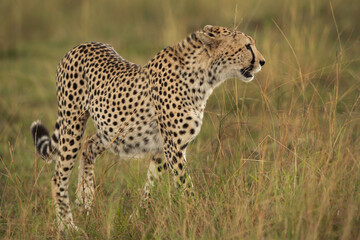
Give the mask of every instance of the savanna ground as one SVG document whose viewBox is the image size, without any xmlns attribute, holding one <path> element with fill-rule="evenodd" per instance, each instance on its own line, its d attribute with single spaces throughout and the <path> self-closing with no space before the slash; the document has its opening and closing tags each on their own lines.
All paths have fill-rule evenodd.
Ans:
<svg viewBox="0 0 360 240">
<path fill-rule="evenodd" d="M 57 64 L 67 51 L 81 42 L 96 41 L 110 43 L 124 58 L 143 65 L 161 49 L 183 39 L 187 34 L 208 24 L 235 27 L 256 38 L 258 48 L 266 59 L 266 64 L 253 82 L 247 84 L 234 80 L 229 80 L 215 91 L 208 101 L 202 130 L 196 140 L 189 145 L 187 153 L 190 170 L 195 186 L 196 197 L 193 202 L 185 201 L 174 188 L 170 176 L 155 188 L 152 206 L 146 211 L 142 210 L 130 217 L 137 210 L 145 180 L 149 159 L 142 160 L 120 161 L 118 157 L 107 153 L 97 159 L 95 171 L 97 188 L 95 206 L 88 217 L 73 207 L 74 221 L 87 233 L 70 233 L 67 237 L 78 239 L 225 239 L 360 239 L 360 83 L 359 4 L 357 0 L 251 1 L 222 1 L 200 0 L 168 1 L 164 0 L 140 1 L 41 1 L 1 0 L 0 5 L 0 239 L 53 239 L 56 235 L 53 224 L 54 208 L 51 198 L 50 180 L 54 166 L 45 164 L 36 154 L 29 131 L 30 122 L 39 118 L 52 130 L 57 114 L 55 74 Z M 71 176 L 70 199 L 74 200 L 77 167 Z M 95 131 L 89 120 L 86 137 Z"/>
</svg>

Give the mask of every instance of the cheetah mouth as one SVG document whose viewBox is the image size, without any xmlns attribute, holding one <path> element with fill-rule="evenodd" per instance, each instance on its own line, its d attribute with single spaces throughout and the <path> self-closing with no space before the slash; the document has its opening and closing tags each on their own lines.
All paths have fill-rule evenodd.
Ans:
<svg viewBox="0 0 360 240">
<path fill-rule="evenodd" d="M 240 71 L 242 75 L 246 78 L 253 78 L 254 76 L 251 72 L 251 71 L 253 68 L 252 64 L 251 66 L 250 66 L 246 68 L 241 69 Z"/>
<path fill-rule="evenodd" d="M 249 70 L 247 70 L 241 69 L 240 71 L 242 75 L 246 78 L 251 78 L 255 76 L 251 74 Z"/>
</svg>

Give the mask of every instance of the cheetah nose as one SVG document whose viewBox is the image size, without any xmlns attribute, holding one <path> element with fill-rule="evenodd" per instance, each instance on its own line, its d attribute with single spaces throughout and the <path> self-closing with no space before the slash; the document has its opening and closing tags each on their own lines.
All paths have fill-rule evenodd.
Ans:
<svg viewBox="0 0 360 240">
<path fill-rule="evenodd" d="M 265 60 L 260 60 L 259 63 L 262 67 L 265 63 Z"/>
</svg>

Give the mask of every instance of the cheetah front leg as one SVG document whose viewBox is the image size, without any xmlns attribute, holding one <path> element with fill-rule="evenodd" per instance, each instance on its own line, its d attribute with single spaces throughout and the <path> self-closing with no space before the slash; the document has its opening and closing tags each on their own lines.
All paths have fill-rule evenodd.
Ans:
<svg viewBox="0 0 360 240">
<path fill-rule="evenodd" d="M 186 157 L 185 156 L 186 148 L 182 149 L 180 149 L 176 148 L 176 145 L 171 141 L 169 141 L 165 143 L 164 148 L 164 154 L 166 158 L 168 164 L 173 173 L 174 177 L 175 185 L 179 188 L 181 192 L 187 196 L 193 197 L 194 195 L 193 188 L 193 184 L 189 172 L 188 174 Z"/>
<path fill-rule="evenodd" d="M 76 198 L 75 202 L 81 209 L 85 209 L 88 214 L 91 209 L 92 205 L 94 196 L 94 165 L 96 157 L 104 151 L 105 149 L 100 139 L 97 135 L 95 135 L 85 141 L 84 146 L 79 165 L 78 184 L 76 194 Z"/>
<path fill-rule="evenodd" d="M 168 167 L 167 163 L 162 160 L 161 154 L 157 154 L 152 157 L 149 167 L 147 175 L 147 181 L 145 185 L 141 204 L 142 207 L 146 207 L 147 202 L 148 203 L 150 196 L 151 190 L 154 186 L 155 185 L 155 181 L 159 181 L 161 179 L 162 175 L 168 168 Z"/>
</svg>

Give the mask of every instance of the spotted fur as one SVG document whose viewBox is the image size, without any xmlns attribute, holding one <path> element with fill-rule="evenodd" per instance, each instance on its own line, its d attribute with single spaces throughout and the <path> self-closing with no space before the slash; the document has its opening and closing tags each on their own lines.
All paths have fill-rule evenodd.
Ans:
<svg viewBox="0 0 360 240">
<path fill-rule="evenodd" d="M 192 182 L 187 170 L 185 154 L 187 146 L 200 131 L 206 102 L 215 87 L 230 78 L 237 78 L 249 83 L 253 78 L 253 74 L 259 71 L 265 62 L 260 52 L 256 49 L 254 40 L 246 34 L 224 27 L 207 26 L 191 34 L 182 41 L 161 51 L 143 67 L 123 59 L 110 45 L 92 42 L 79 45 L 67 53 L 58 66 L 57 71 L 57 89 L 58 117 L 52 137 L 40 121 L 33 122 L 31 130 L 38 153 L 45 159 L 55 163 L 55 173 L 52 179 L 53 197 L 61 231 L 65 226 L 75 228 L 69 204 L 68 189 L 69 178 L 79 152 L 82 138 L 87 120 L 92 119 L 97 131 L 95 135 L 86 140 L 80 158 L 77 196 L 75 201 L 89 212 L 93 200 L 94 190 L 93 168 L 96 157 L 107 149 L 123 158 L 138 158 L 150 153 L 152 157 L 144 190 L 144 202 L 149 198 L 151 188 L 164 170 L 171 169 L 177 186 L 187 195 L 192 195 Z"/>
</svg>

